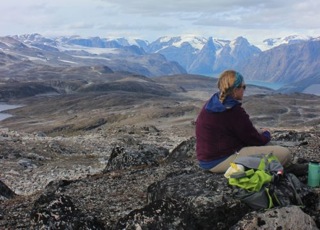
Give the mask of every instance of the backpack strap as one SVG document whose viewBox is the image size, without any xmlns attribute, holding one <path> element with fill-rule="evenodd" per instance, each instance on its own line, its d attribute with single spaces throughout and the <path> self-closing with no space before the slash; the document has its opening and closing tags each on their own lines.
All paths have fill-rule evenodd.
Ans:
<svg viewBox="0 0 320 230">
<path fill-rule="evenodd" d="M 260 162 L 258 169 L 266 171 L 270 173 L 271 174 L 276 174 L 280 172 L 281 172 L 282 175 L 283 169 L 284 169 L 282 165 L 276 156 L 271 152 L 268 154 L 263 156 L 263 158 Z"/>
<path fill-rule="evenodd" d="M 245 156 L 237 157 L 234 161 L 234 163 L 243 165 L 244 166 L 249 169 L 258 169 L 259 166 L 262 158 L 262 156 L 258 156 L 258 155 L 256 156 Z"/>
<path fill-rule="evenodd" d="M 294 179 L 297 179 L 294 175 L 289 173 L 289 174 L 284 175 L 287 177 L 287 178 L 291 186 L 294 193 L 294 195 L 298 205 L 300 205 L 304 206 L 304 205 L 300 196 L 296 189 L 296 187 L 298 183 L 296 183 L 295 184 Z M 300 181 L 298 181 L 299 183 L 300 185 Z"/>
<path fill-rule="evenodd" d="M 237 157 L 234 161 L 234 163 L 243 165 L 244 166 L 249 169 L 255 169 L 255 170 L 259 169 L 259 170 L 268 172 L 271 174 L 276 174 L 281 171 L 282 173 L 283 171 L 283 167 L 280 162 L 275 155 L 271 152 L 268 154 L 261 154 L 257 155 L 245 156 Z"/>
</svg>

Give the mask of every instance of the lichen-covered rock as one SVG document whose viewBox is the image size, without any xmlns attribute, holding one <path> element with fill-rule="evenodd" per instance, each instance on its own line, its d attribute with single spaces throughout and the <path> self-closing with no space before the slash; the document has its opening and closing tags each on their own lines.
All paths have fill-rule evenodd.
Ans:
<svg viewBox="0 0 320 230">
<path fill-rule="evenodd" d="M 156 166 L 168 156 L 169 150 L 165 148 L 154 145 L 140 144 L 142 145 L 133 145 L 128 147 L 118 146 L 114 147 L 111 154 L 104 172 L 108 172 L 113 170 L 117 170 L 140 166 Z"/>
<path fill-rule="evenodd" d="M 250 224 L 250 219 L 246 222 L 239 224 L 238 220 L 246 220 L 245 214 L 249 213 L 253 210 L 233 197 L 232 187 L 228 186 L 227 180 L 222 175 L 207 173 L 200 171 L 187 171 L 169 173 L 164 180 L 155 183 L 148 187 L 148 204 L 143 208 L 135 210 L 119 220 L 116 226 L 123 229 L 134 229 L 138 228 L 145 229 L 229 229 L 233 227 L 236 229 L 248 229 L 240 226 Z M 309 192 L 303 199 L 306 206 L 303 210 L 297 206 L 289 206 L 286 212 L 280 209 L 282 213 L 286 213 L 286 222 L 282 223 L 283 229 L 306 229 L 302 227 L 317 227 L 318 220 L 317 207 L 313 203 L 319 202 L 319 196 L 313 192 Z M 261 210 L 259 216 L 255 219 L 256 225 L 249 229 L 260 229 L 255 227 L 267 223 L 265 229 L 276 229 L 277 221 L 281 221 L 281 214 L 276 221 L 272 217 L 271 213 L 277 213 L 279 208 L 274 208 L 267 210 Z M 300 223 L 297 228 L 285 228 L 290 226 L 290 219 L 300 215 L 300 213 L 304 213 L 304 222 Z M 290 209 L 290 207 L 295 207 L 299 209 L 299 213 L 295 208 Z"/>
<path fill-rule="evenodd" d="M 145 229 L 197 229 L 197 225 L 192 218 L 189 218 L 188 211 L 184 209 L 183 205 L 176 201 L 169 198 L 165 200 L 158 200 L 147 205 L 144 208 L 135 210 L 123 218 L 120 218 L 116 225 L 115 224 L 115 229 L 124 229 L 128 230 Z"/>
<path fill-rule="evenodd" d="M 305 133 L 294 131 L 282 132 L 284 131 L 274 131 L 272 135 L 273 140 L 278 141 L 283 141 L 296 142 L 300 143 L 300 144 L 305 142 L 308 137 L 310 137 L 310 135 L 309 133 Z"/>
<path fill-rule="evenodd" d="M 214 174 L 196 171 L 197 172 L 187 171 L 168 175 L 166 179 L 149 186 L 148 191 L 148 201 L 150 205 L 159 200 L 167 200 L 173 199 L 178 202 L 184 211 L 184 224 L 187 225 L 190 220 L 196 228 L 194 229 L 227 229 L 236 223 L 244 214 L 248 212 L 249 208 L 233 198 L 232 194 L 232 190 L 228 185 L 227 180 L 220 174 Z"/>
<path fill-rule="evenodd" d="M 48 193 L 40 196 L 38 200 L 35 201 L 33 208 L 30 215 L 32 222 L 32 228 L 39 229 L 98 229 L 105 230 L 103 223 L 87 213 L 85 214 L 79 211 L 75 206 L 72 201 L 71 197 L 67 196 Z"/>
<path fill-rule="evenodd" d="M 195 149 L 196 141 L 195 137 L 192 137 L 188 139 L 183 141 L 171 151 L 166 160 L 167 162 L 171 162 L 185 160 L 189 160 L 196 157 L 195 153 Z"/>
<path fill-rule="evenodd" d="M 303 212 L 300 207 L 294 206 L 288 206 L 290 207 L 285 207 L 272 209 L 265 212 L 253 212 L 249 213 L 240 221 L 230 229 L 233 230 L 246 230 L 267 229 L 285 229 L 298 230 L 305 229 L 314 230 L 318 229 L 314 220 L 308 215 Z"/>
</svg>

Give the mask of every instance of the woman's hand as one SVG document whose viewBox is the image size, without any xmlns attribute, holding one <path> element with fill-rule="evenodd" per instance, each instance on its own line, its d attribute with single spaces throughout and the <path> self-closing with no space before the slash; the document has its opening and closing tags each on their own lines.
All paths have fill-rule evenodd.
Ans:
<svg viewBox="0 0 320 230">
<path fill-rule="evenodd" d="M 257 131 L 261 134 L 262 134 L 267 131 L 268 132 L 270 133 L 270 130 L 266 128 L 257 128 Z"/>
<path fill-rule="evenodd" d="M 261 133 L 267 132 L 266 131 L 270 133 L 270 130 L 266 128 L 260 128 Z"/>
</svg>

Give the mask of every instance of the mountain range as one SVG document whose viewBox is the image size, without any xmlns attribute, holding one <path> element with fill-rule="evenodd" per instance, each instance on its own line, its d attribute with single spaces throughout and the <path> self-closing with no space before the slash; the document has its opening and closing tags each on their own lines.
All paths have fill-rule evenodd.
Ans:
<svg viewBox="0 0 320 230">
<path fill-rule="evenodd" d="M 271 38 L 264 41 L 265 46 L 260 48 L 248 42 L 247 38 L 239 37 L 234 40 L 227 40 L 210 37 L 208 38 L 192 36 L 162 37 L 152 42 L 145 41 L 147 40 L 119 38 L 115 39 L 95 37 L 85 38 L 78 36 L 64 36 L 52 38 L 48 38 L 38 34 L 26 34 L 0 37 L 0 81 L 30 79 L 45 80 L 64 72 L 64 77 L 71 77 L 79 79 L 79 74 L 84 73 L 82 68 L 97 68 L 112 72 L 126 72 L 141 75 L 152 78 L 156 76 L 182 74 L 197 74 L 216 77 L 225 69 L 236 69 L 244 75 L 246 80 L 279 83 L 285 86 L 278 90 L 282 92 L 300 92 L 316 94 L 320 94 L 320 78 L 318 71 L 320 64 L 320 38 L 293 36 L 282 38 Z M 71 76 L 70 72 L 77 72 Z"/>
</svg>

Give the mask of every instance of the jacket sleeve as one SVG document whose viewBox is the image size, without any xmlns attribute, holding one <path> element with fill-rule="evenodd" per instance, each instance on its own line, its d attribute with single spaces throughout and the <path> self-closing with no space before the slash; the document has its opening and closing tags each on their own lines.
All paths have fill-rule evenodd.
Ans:
<svg viewBox="0 0 320 230">
<path fill-rule="evenodd" d="M 266 144 L 270 141 L 271 137 L 271 135 L 267 135 L 261 134 L 257 131 L 250 119 L 249 115 L 246 112 L 240 105 L 233 109 L 235 109 L 235 113 L 234 122 L 232 122 L 233 126 L 234 133 L 239 140 L 241 140 L 242 143 L 247 146 L 261 146 Z"/>
</svg>

